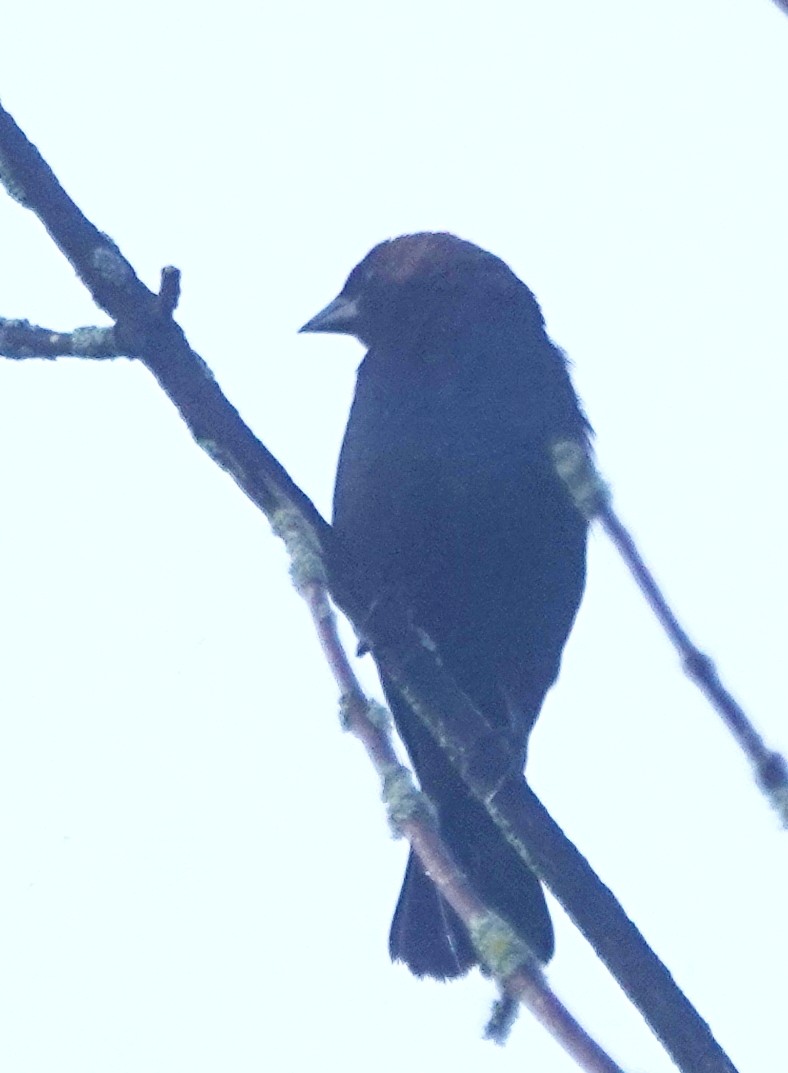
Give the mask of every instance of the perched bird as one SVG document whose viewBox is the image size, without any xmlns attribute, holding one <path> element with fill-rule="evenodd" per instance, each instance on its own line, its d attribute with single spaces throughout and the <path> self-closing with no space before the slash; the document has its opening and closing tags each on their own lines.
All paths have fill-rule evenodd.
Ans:
<svg viewBox="0 0 788 1073">
<path fill-rule="evenodd" d="M 445 232 L 406 235 L 377 245 L 353 270 L 339 296 L 300 330 L 353 335 L 369 348 L 359 368 L 356 391 L 339 460 L 334 499 L 334 528 L 365 584 L 382 601 L 394 594 L 434 643 L 444 666 L 504 740 L 513 768 L 524 768 L 528 736 L 558 672 L 562 653 L 585 583 L 586 525 L 554 472 L 549 445 L 567 437 L 587 445 L 590 430 L 568 376 L 566 359 L 546 334 L 542 313 L 533 294 L 498 257 Z M 442 835 L 483 900 L 512 924 L 543 963 L 553 955 L 554 935 L 541 885 L 466 788 L 433 737 L 383 674 L 382 684 L 421 785 L 436 807 Z M 390 953 L 417 974 L 447 979 L 462 974 L 478 961 L 465 927 L 411 853 L 390 933 Z"/>
</svg>

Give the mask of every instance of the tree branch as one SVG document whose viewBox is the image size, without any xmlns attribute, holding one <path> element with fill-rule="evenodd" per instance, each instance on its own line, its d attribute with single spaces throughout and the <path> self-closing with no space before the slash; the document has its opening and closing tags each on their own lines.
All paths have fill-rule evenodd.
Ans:
<svg viewBox="0 0 788 1073">
<path fill-rule="evenodd" d="M 53 360 L 59 357 L 68 356 L 102 360 L 128 356 L 118 345 L 113 327 L 88 327 L 75 329 L 71 332 L 59 332 L 33 325 L 25 320 L 11 320 L 0 317 L 0 354 L 11 360 L 24 360 L 32 358 Z"/>
<path fill-rule="evenodd" d="M 358 580 L 335 546 L 331 528 L 267 449 L 256 439 L 221 392 L 204 362 L 190 347 L 165 302 L 143 285 L 112 241 L 96 229 L 67 196 L 44 161 L 6 112 L 0 108 L 0 177 L 18 200 L 36 213 L 98 303 L 113 318 L 119 344 L 148 367 L 179 412 L 198 444 L 233 477 L 245 494 L 273 520 L 285 505 L 297 513 L 315 554 L 328 564 L 329 589 L 360 635 L 372 647 L 381 666 L 446 749 L 474 795 L 487 803 L 496 822 L 533 868 L 545 880 L 633 1000 L 683 1073 L 736 1073 L 709 1030 L 609 892 L 549 817 L 521 778 L 509 776 L 488 724 L 445 672 L 420 635 L 386 607 L 369 617 L 375 594 L 358 591 Z"/>
<path fill-rule="evenodd" d="M 286 511 L 274 521 L 276 529 L 288 545 L 294 565 L 294 581 L 309 608 L 325 656 L 339 688 L 344 724 L 362 743 L 381 780 L 385 800 L 394 832 L 404 835 L 441 892 L 466 925 L 484 965 L 498 981 L 506 995 L 522 1002 L 587 1073 L 622 1073 L 620 1068 L 576 1021 L 548 985 L 545 976 L 517 935 L 480 900 L 441 839 L 429 801 L 414 787 L 411 772 L 399 762 L 390 741 L 388 712 L 365 697 L 338 636 L 335 618 L 324 589 L 319 561 L 305 550 L 298 517 Z M 497 1042 L 504 1042 L 512 1019 L 504 1012 L 499 1026 L 500 1007 L 491 1018 L 487 1034 Z M 310 566 L 317 566 L 316 576 L 309 576 Z"/>
<path fill-rule="evenodd" d="M 788 827 L 788 765 L 781 754 L 769 749 L 741 706 L 723 684 L 712 660 L 694 644 L 672 610 L 650 570 L 643 559 L 631 535 L 614 511 L 610 491 L 586 453 L 570 442 L 559 442 L 553 446 L 555 465 L 577 507 L 589 520 L 598 519 L 619 552 L 660 624 L 680 656 L 685 673 L 701 690 L 722 719 L 753 768 L 757 783 L 779 816 L 783 825 Z"/>
</svg>

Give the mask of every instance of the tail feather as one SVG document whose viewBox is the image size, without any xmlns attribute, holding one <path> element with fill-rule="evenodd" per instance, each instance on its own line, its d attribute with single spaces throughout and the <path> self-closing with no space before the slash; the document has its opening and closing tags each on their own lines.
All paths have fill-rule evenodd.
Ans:
<svg viewBox="0 0 788 1073">
<path fill-rule="evenodd" d="M 389 940 L 389 951 L 393 961 L 403 961 L 415 975 L 447 979 L 461 976 L 471 968 L 478 960 L 465 928 L 457 914 L 440 895 L 416 856 L 411 852 L 408 861 L 405 876 L 392 923 Z"/>
<path fill-rule="evenodd" d="M 455 798 L 451 812 L 441 814 L 441 832 L 482 900 L 512 925 L 540 962 L 545 963 L 551 958 L 554 948 L 554 933 L 541 884 L 497 828 L 482 805 L 470 798 L 459 801 Z M 441 896 L 416 857 L 411 853 L 391 927 L 389 947 L 392 960 L 402 960 L 415 975 L 446 979 L 462 975 L 479 961 L 466 929 L 459 917 Z"/>
<path fill-rule="evenodd" d="M 492 819 L 484 805 L 472 796 L 438 743 L 402 699 L 393 685 L 382 675 L 383 685 L 399 730 L 415 768 L 421 787 L 437 810 L 440 833 L 482 901 L 511 924 L 539 961 L 546 964 L 554 950 L 553 928 L 541 884 Z M 390 947 L 392 959 L 404 961 L 415 975 L 444 979 L 461 975 L 479 961 L 462 921 L 440 895 L 416 858 L 411 855 L 391 928 Z M 517 743 L 512 743 L 512 765 L 522 767 L 528 728 L 522 727 L 522 755 L 518 754 Z M 533 724 L 538 706 L 535 699 L 526 723 Z M 497 712 L 499 724 L 509 717 L 503 712 Z M 487 709 L 494 710 L 493 699 L 488 698 Z"/>
</svg>

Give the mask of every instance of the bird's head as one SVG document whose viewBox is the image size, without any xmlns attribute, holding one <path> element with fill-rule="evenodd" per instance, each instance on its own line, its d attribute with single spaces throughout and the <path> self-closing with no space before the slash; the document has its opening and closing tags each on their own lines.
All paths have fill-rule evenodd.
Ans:
<svg viewBox="0 0 788 1073">
<path fill-rule="evenodd" d="M 379 244 L 353 269 L 339 295 L 301 328 L 300 332 L 321 332 L 353 335 L 369 347 L 403 346 L 450 337 L 470 317 L 476 319 L 500 315 L 505 307 L 526 302 L 529 313 L 541 327 L 543 318 L 533 295 L 500 259 L 473 244 L 448 233 L 419 233 L 400 237 Z"/>
</svg>

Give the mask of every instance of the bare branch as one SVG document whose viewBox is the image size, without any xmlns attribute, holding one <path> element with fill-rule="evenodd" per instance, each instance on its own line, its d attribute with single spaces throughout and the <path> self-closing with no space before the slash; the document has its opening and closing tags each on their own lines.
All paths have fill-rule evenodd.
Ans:
<svg viewBox="0 0 788 1073">
<path fill-rule="evenodd" d="M 444 897 L 464 921 L 483 962 L 507 994 L 528 1008 L 586 1073 L 622 1073 L 620 1067 L 589 1036 L 555 995 L 527 948 L 506 923 L 495 915 L 478 897 L 441 839 L 430 806 L 414 786 L 410 771 L 399 763 L 390 741 L 388 713 L 365 696 L 347 658 L 337 632 L 336 623 L 322 580 L 322 569 L 310 579 L 304 553 L 298 534 L 298 522 L 286 515 L 275 520 L 276 529 L 284 536 L 292 557 L 296 585 L 308 605 L 321 646 L 339 687 L 345 725 L 360 739 L 381 780 L 383 794 L 394 829 L 404 835 Z M 497 1042 L 503 1042 L 512 1019 L 503 1015 L 505 1024 L 499 1027 L 494 1016 L 487 1034 Z"/>
<path fill-rule="evenodd" d="M 712 660 L 693 643 L 679 622 L 640 553 L 631 535 L 614 511 L 610 492 L 585 451 L 581 451 L 571 442 L 555 443 L 553 450 L 556 467 L 580 511 L 589 518 L 599 520 L 627 565 L 652 610 L 681 658 L 684 671 L 701 690 L 721 717 L 754 768 L 757 782 L 778 814 L 784 826 L 788 827 L 788 765 L 781 754 L 769 749 L 742 708 L 722 683 Z"/>
<path fill-rule="evenodd" d="M 33 325 L 25 320 L 11 320 L 0 317 L 0 354 L 12 360 L 41 359 L 54 359 L 65 356 L 71 356 L 89 359 L 102 360 L 127 356 L 117 344 L 114 327 L 93 327 L 77 328 L 70 332 L 59 332 Z"/>
<path fill-rule="evenodd" d="M 19 202 L 35 211 L 99 304 L 115 320 L 118 342 L 149 368 L 182 417 L 198 444 L 214 458 L 273 522 L 285 505 L 297 514 L 314 550 L 326 564 L 331 593 L 395 685 L 438 739 L 475 796 L 485 803 L 508 839 L 552 889 L 651 1026 L 683 1073 L 735 1073 L 734 1067 L 665 968 L 588 865 L 547 814 L 520 776 L 509 776 L 491 728 L 441 667 L 435 656 L 395 607 L 387 607 L 370 616 L 375 594 L 359 590 L 359 580 L 337 546 L 331 528 L 267 449 L 256 439 L 218 388 L 208 367 L 191 348 L 157 296 L 142 284 L 115 245 L 89 222 L 61 188 L 48 166 L 6 112 L 0 108 L 0 175 Z"/>
</svg>

